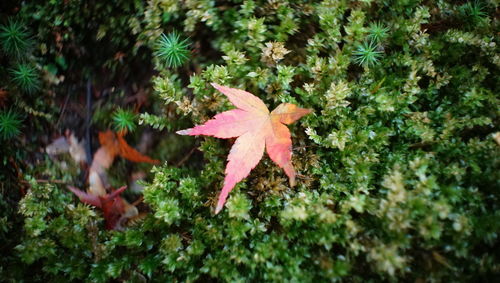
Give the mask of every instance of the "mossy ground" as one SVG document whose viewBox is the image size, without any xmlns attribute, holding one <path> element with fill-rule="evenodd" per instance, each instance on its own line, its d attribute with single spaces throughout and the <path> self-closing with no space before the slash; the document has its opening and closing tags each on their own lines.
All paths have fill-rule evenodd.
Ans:
<svg viewBox="0 0 500 283">
<path fill-rule="evenodd" d="M 6 1 L 0 5 L 1 24 L 7 25 L 14 16 L 17 24 L 25 24 L 32 48 L 21 55 L 5 49 L 0 54 L 0 92 L 1 111 L 14 110 L 25 118 L 19 134 L 2 144 L 0 235 L 2 239 L 0 277 L 4 281 L 87 281 L 91 282 L 250 281 L 304 282 L 356 281 L 496 281 L 500 275 L 499 245 L 500 217 L 499 49 L 498 1 L 251 1 L 168 0 L 134 1 Z M 299 174 L 297 187 L 290 188 L 283 172 L 267 156 L 231 193 L 225 209 L 217 216 L 212 212 L 223 181 L 226 158 L 233 141 L 202 137 L 180 137 L 174 131 L 204 122 L 216 113 L 232 108 L 226 98 L 209 86 L 211 82 L 251 91 L 272 108 L 285 101 L 315 110 L 292 126 L 293 162 Z M 139 144 L 145 133 L 149 135 L 149 154 L 165 163 L 154 168 L 118 161 L 110 172 L 112 185 L 121 186 L 136 170 L 147 172 L 142 193 L 127 193 L 124 197 L 132 201 L 144 197 L 139 209 L 143 214 L 124 231 L 106 231 L 100 211 L 81 203 L 65 188 L 65 184 L 85 185 L 85 173 L 77 165 L 53 160 L 39 149 L 70 127 L 82 138 L 89 121 L 85 106 L 87 81 L 92 85 L 91 149 L 97 148 L 97 131 L 120 126 L 135 130 L 128 137 L 131 144 Z M 182 61 L 157 55 L 162 35 L 176 33 L 183 41 Z M 38 86 L 35 91 L 24 91 L 9 70 L 21 63 L 34 67 Z"/>
</svg>

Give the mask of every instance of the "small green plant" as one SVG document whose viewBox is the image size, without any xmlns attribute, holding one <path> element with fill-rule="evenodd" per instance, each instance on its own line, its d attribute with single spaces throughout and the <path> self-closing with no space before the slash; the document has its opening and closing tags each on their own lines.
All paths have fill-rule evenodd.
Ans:
<svg viewBox="0 0 500 283">
<path fill-rule="evenodd" d="M 16 65 L 10 72 L 12 77 L 12 81 L 23 91 L 27 93 L 33 93 L 37 91 L 40 87 L 40 78 L 38 72 L 34 66 L 28 63 L 21 63 Z"/>
<path fill-rule="evenodd" d="M 378 48 L 377 44 L 373 41 L 369 41 L 371 42 L 366 42 L 357 46 L 357 47 L 353 54 L 354 56 L 354 62 L 358 64 L 358 65 L 367 66 L 372 66 L 378 63 L 380 58 L 381 58 L 382 52 L 377 50 Z"/>
<path fill-rule="evenodd" d="M 381 23 L 379 22 L 373 22 L 375 23 L 371 23 L 368 29 L 369 34 L 368 37 L 369 39 L 374 41 L 377 42 L 381 42 L 388 37 L 388 35 L 389 29 Z"/>
<path fill-rule="evenodd" d="M 10 139 L 20 134 L 20 130 L 22 123 L 22 121 L 19 114 L 15 112 L 11 109 L 7 111 L 5 110 L 0 112 L 0 138 L 4 140 Z"/>
<path fill-rule="evenodd" d="M 121 109 L 117 109 L 113 114 L 112 119 L 114 124 L 114 128 L 118 131 L 126 131 L 131 132 L 135 130 L 137 125 L 136 124 L 137 115 L 136 115 L 132 112 L 129 110 Z"/>
<path fill-rule="evenodd" d="M 176 68 L 184 64 L 189 57 L 190 50 L 188 49 L 189 45 L 188 39 L 182 39 L 178 33 L 174 31 L 168 34 L 169 35 L 162 34 L 157 46 L 156 54 L 160 59 L 165 61 L 168 67 Z"/>
<path fill-rule="evenodd" d="M 19 21 L 11 19 L 4 25 L 0 25 L 0 41 L 3 51 L 8 55 L 16 58 L 20 58 L 24 57 L 32 45 L 30 34 L 24 25 Z"/>
<path fill-rule="evenodd" d="M 462 5 L 459 9 L 462 15 L 467 21 L 470 24 L 476 24 L 480 23 L 485 20 L 488 16 L 488 15 L 484 10 L 484 6 L 481 2 L 477 1 L 472 1 L 474 2 L 468 2 Z"/>
</svg>

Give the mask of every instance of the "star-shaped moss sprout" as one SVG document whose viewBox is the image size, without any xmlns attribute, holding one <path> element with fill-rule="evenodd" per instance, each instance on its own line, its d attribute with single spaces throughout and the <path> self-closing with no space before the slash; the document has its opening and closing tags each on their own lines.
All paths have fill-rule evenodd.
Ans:
<svg viewBox="0 0 500 283">
<path fill-rule="evenodd" d="M 183 39 L 178 33 L 174 31 L 166 35 L 162 34 L 157 44 L 155 55 L 165 62 L 167 66 L 172 68 L 176 68 L 182 65 L 186 62 L 189 57 L 190 52 L 189 47 L 189 43 L 188 39 Z"/>
</svg>

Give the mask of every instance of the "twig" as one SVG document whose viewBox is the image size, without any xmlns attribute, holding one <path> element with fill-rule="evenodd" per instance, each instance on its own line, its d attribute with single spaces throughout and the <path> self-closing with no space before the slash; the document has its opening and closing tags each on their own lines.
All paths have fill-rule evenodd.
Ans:
<svg viewBox="0 0 500 283">
<path fill-rule="evenodd" d="M 132 203 L 133 206 L 136 206 L 142 202 L 143 202 L 143 196 L 141 195 L 137 200 Z"/>
<path fill-rule="evenodd" d="M 64 104 L 58 119 L 55 125 L 56 129 L 62 119 L 63 115 L 64 116 L 67 105 L 72 92 L 71 90 L 66 97 Z"/>
<path fill-rule="evenodd" d="M 38 183 L 52 183 L 63 184 L 67 184 L 67 182 L 60 180 L 51 180 L 39 179 L 34 180 Z M 20 182 L 27 184 L 29 184 L 29 182 L 25 180 L 20 180 Z"/>
<path fill-rule="evenodd" d="M 18 166 L 13 157 L 9 157 L 8 161 L 11 163 L 15 170 L 17 175 L 18 180 L 23 181 L 23 175 L 21 171 Z M 21 195 L 23 196 L 27 193 L 26 192 L 22 186 L 19 187 Z"/>
<path fill-rule="evenodd" d="M 90 134 L 91 118 L 92 113 L 91 108 L 92 99 L 91 85 L 91 81 L 89 78 L 87 82 L 86 97 L 86 107 L 87 105 L 86 122 L 85 132 L 86 142 L 86 153 L 88 164 L 92 164 L 92 154 Z"/>
<path fill-rule="evenodd" d="M 308 148 L 310 148 L 319 147 L 316 145 L 302 145 L 304 146 L 299 146 L 293 147 L 294 152 L 295 150 L 299 150 L 300 148 L 300 150 Z"/>
<path fill-rule="evenodd" d="M 194 152 L 196 149 L 197 148 L 192 148 L 188 154 L 183 157 L 180 161 L 175 164 L 175 167 L 179 167 L 180 166 L 187 161 Z"/>
</svg>

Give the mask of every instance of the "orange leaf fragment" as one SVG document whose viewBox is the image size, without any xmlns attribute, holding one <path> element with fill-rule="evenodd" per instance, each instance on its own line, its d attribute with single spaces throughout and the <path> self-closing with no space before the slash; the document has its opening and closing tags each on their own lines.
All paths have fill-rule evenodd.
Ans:
<svg viewBox="0 0 500 283">
<path fill-rule="evenodd" d="M 116 134 L 113 132 L 108 130 L 108 131 L 99 133 L 99 140 L 101 144 L 106 150 L 107 156 L 103 155 L 102 158 L 103 164 L 106 164 L 105 168 L 109 168 L 110 163 L 108 159 L 111 157 L 113 158 L 118 155 L 133 162 L 144 162 L 158 165 L 160 162 L 142 154 L 133 148 L 125 141 L 123 132 Z"/>
<path fill-rule="evenodd" d="M 295 185 L 295 171 L 291 162 L 292 144 L 290 131 L 285 125 L 292 123 L 311 112 L 311 110 L 298 107 L 294 104 L 282 103 L 274 110 L 270 112 L 262 100 L 248 92 L 212 83 L 212 86 L 228 97 L 231 103 L 238 108 L 217 114 L 214 118 L 201 125 L 189 129 L 178 131 L 179 135 L 200 135 L 213 136 L 219 138 L 237 138 L 229 154 L 225 174 L 224 185 L 219 197 L 215 213 L 219 213 L 223 207 L 230 192 L 238 182 L 245 178 L 261 159 L 265 148 L 269 156 L 277 165 L 283 169 L 289 178 L 291 187 Z"/>
<path fill-rule="evenodd" d="M 129 145 L 128 144 L 123 137 L 123 134 L 119 133 L 118 135 L 117 133 L 117 139 L 118 143 L 119 153 L 120 156 L 133 162 L 144 162 L 153 164 L 157 165 L 161 162 L 159 160 L 155 160 L 150 158 L 150 157 L 143 155 Z"/>
<path fill-rule="evenodd" d="M 120 156 L 134 162 L 143 162 L 155 164 L 159 164 L 160 160 L 154 160 L 147 156 L 143 155 L 129 145 L 128 144 L 123 137 L 123 133 L 119 133 L 117 134 L 108 130 L 108 131 L 99 133 L 99 141 L 101 146 L 95 153 L 89 172 L 89 183 L 90 185 L 89 192 L 95 195 L 103 196 L 106 192 L 103 180 L 105 180 L 106 173 L 105 170 L 110 168 L 116 156 Z"/>
</svg>

